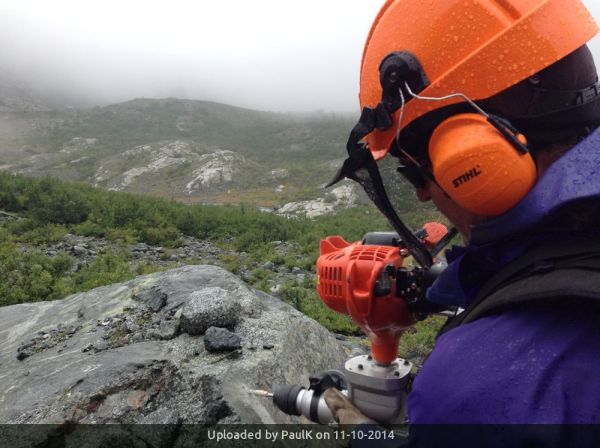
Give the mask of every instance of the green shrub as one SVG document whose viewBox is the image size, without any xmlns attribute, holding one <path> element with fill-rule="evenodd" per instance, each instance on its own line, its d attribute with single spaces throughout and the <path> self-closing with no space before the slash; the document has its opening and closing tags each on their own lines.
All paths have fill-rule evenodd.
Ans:
<svg viewBox="0 0 600 448">
<path fill-rule="evenodd" d="M 282 300 L 288 303 L 301 312 L 314 319 L 330 331 L 348 335 L 361 335 L 362 331 L 348 316 L 338 313 L 330 309 L 321 301 L 312 285 L 310 280 L 302 286 L 296 282 L 287 282 L 282 285 L 279 293 Z"/>
<path fill-rule="evenodd" d="M 259 280 L 264 280 L 262 279 L 270 278 L 272 275 L 271 271 L 267 270 L 263 268 L 257 268 L 252 270 L 251 274 L 252 278 Z"/>
<path fill-rule="evenodd" d="M 135 274 L 131 269 L 128 261 L 124 255 L 110 252 L 98 257 L 92 265 L 84 265 L 82 269 L 73 276 L 73 282 L 74 288 L 78 291 L 86 291 L 101 286 L 125 281 L 134 278 Z"/>
<path fill-rule="evenodd" d="M 0 227 L 0 244 L 3 244 L 11 240 L 12 237 L 11 232 L 7 231 L 9 230 L 3 227 Z"/>
<path fill-rule="evenodd" d="M 425 358 L 431 351 L 435 342 L 435 338 L 439 330 L 446 320 L 441 317 L 431 317 L 421 322 L 418 322 L 414 327 L 403 334 L 400 340 L 399 353 L 401 357 L 408 358 Z"/>
<path fill-rule="evenodd" d="M 242 262 L 239 256 L 235 255 L 224 255 L 226 254 L 220 256 L 219 262 L 222 267 L 232 273 L 238 275 L 240 274 L 242 266 L 243 266 Z"/>
<path fill-rule="evenodd" d="M 71 269 L 73 262 L 72 258 L 65 254 L 61 254 L 53 258 L 47 257 L 37 251 L 23 253 L 14 243 L 9 242 L 0 245 L 0 305 L 7 305 L 19 303 L 59 299 L 71 291 L 63 280 Z"/>
<path fill-rule="evenodd" d="M 73 226 L 72 227 L 72 232 L 79 235 L 94 237 L 99 238 L 104 238 L 107 234 L 107 229 L 101 225 L 95 222 L 88 220 L 84 222 Z"/>
<path fill-rule="evenodd" d="M 68 232 L 64 225 L 50 223 L 42 226 L 36 227 L 23 233 L 19 239 L 20 240 L 28 244 L 32 245 L 51 244 L 60 241 Z"/>
<path fill-rule="evenodd" d="M 159 228 L 155 227 L 148 227 L 142 229 L 137 232 L 137 239 L 151 245 L 161 245 L 172 248 L 178 247 L 181 245 L 181 241 L 179 237 L 180 232 L 175 227 L 163 227 Z"/>
<path fill-rule="evenodd" d="M 81 190 L 77 189 L 53 179 L 44 179 L 33 185 L 28 197 L 28 215 L 35 221 L 43 225 L 47 223 L 68 224 L 77 224 L 86 220 L 90 210 L 90 206 L 84 194 Z"/>
</svg>

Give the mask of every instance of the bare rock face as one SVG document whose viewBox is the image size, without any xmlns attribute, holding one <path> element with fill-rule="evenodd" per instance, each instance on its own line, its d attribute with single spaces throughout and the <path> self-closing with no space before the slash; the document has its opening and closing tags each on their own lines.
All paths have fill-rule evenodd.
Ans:
<svg viewBox="0 0 600 448">
<path fill-rule="evenodd" d="M 119 191 L 126 190 L 129 186 L 138 181 L 140 177 L 145 175 L 161 173 L 170 168 L 182 166 L 198 157 L 192 150 L 190 144 L 186 142 L 176 140 L 154 149 L 151 145 L 142 145 L 126 151 L 121 155 L 109 159 L 107 164 L 100 166 L 95 175 L 94 180 L 96 185 L 108 181 L 109 190 Z M 135 165 L 122 173 L 118 163 L 122 156 L 138 161 Z M 115 164 L 117 168 L 115 171 Z"/>
<path fill-rule="evenodd" d="M 358 202 L 358 196 L 356 186 L 351 184 L 342 185 L 328 192 L 325 197 L 319 198 L 314 200 L 294 202 L 288 203 L 279 208 L 276 213 L 289 218 L 298 217 L 303 217 L 312 218 L 333 213 L 341 209 L 355 206 Z"/>
<path fill-rule="evenodd" d="M 216 152 L 200 156 L 197 163 L 200 167 L 192 173 L 192 179 L 187 182 L 184 191 L 191 195 L 193 193 L 207 188 L 213 185 L 231 182 L 236 174 L 240 171 L 240 164 L 245 162 L 244 157 L 240 154 L 226 150 L 218 150 Z"/>
<path fill-rule="evenodd" d="M 0 423 L 51 423 L 60 425 L 70 423 L 290 423 L 292 419 L 274 408 L 270 400 L 249 394 L 250 389 L 270 389 L 274 383 L 307 385 L 309 375 L 327 369 L 338 368 L 346 357 L 342 348 L 329 332 L 291 307 L 268 295 L 251 290 L 237 277 L 216 266 L 188 266 L 174 270 L 145 276 L 121 284 L 116 284 L 77 294 L 60 301 L 15 305 L 0 309 Z M 222 328 L 211 330 L 209 335 L 188 334 L 183 317 L 185 308 L 200 301 L 209 309 L 216 303 L 225 303 L 236 317 L 225 325 L 220 322 L 209 324 L 218 327 L 228 326 L 229 341 L 238 342 L 225 351 L 210 352 L 205 346 L 205 337 L 222 342 Z"/>
</svg>

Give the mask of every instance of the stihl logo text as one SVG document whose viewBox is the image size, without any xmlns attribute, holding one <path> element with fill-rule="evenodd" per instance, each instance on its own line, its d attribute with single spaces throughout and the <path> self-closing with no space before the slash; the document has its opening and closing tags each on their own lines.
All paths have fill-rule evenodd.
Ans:
<svg viewBox="0 0 600 448">
<path fill-rule="evenodd" d="M 479 167 L 478 165 L 460 176 L 453 180 L 453 184 L 455 188 L 457 188 L 466 183 L 470 181 L 481 174 L 482 174 L 482 172 Z"/>
</svg>

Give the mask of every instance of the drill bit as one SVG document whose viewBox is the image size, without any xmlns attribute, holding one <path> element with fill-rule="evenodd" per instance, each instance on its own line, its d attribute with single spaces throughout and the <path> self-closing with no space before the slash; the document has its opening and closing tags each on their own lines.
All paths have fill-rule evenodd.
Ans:
<svg viewBox="0 0 600 448">
<path fill-rule="evenodd" d="M 273 397 L 273 393 L 268 391 L 262 390 L 248 390 L 249 393 L 260 397 L 271 398 Z"/>
</svg>

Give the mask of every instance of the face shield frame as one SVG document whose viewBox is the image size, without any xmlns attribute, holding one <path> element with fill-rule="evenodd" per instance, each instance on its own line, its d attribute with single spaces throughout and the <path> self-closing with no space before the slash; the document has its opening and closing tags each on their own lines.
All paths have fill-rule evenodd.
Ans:
<svg viewBox="0 0 600 448">
<path fill-rule="evenodd" d="M 387 56 L 380 65 L 380 79 L 383 90 L 381 102 L 374 108 L 363 107 L 359 121 L 351 131 L 346 147 L 348 156 L 334 178 L 326 187 L 331 186 L 345 178 L 349 178 L 360 184 L 368 196 L 390 223 L 393 228 L 399 235 L 415 260 L 424 268 L 433 266 L 433 256 L 425 246 L 404 223 L 395 211 L 387 193 L 377 164 L 371 152 L 363 140 L 368 135 L 376 129 L 383 131 L 390 129 L 394 123 L 393 116 L 405 103 L 404 98 L 410 98 L 409 93 L 404 90 L 408 84 L 412 92 L 419 93 L 428 86 L 429 82 L 418 59 L 408 52 L 396 52 Z M 413 181 L 421 182 L 423 167 L 408 164 L 400 167 Z"/>
</svg>

